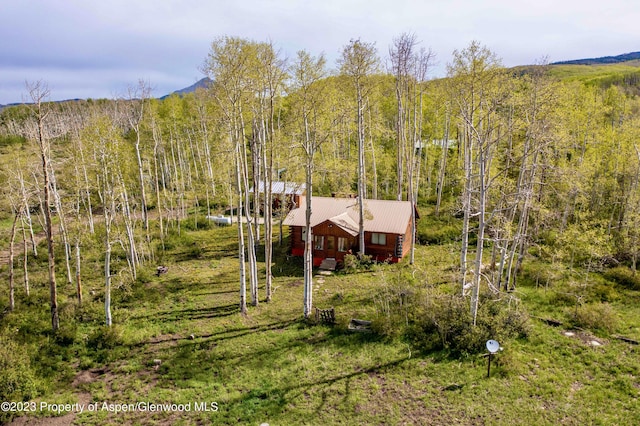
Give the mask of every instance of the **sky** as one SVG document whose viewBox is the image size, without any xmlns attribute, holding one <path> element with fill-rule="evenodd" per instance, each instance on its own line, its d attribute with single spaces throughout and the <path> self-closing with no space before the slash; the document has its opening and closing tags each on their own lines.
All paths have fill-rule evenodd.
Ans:
<svg viewBox="0 0 640 426">
<path fill-rule="evenodd" d="M 433 51 L 436 56 L 430 77 L 443 77 L 454 50 L 462 50 L 475 40 L 492 50 L 507 67 L 536 63 L 545 57 L 551 62 L 565 60 L 616 55 L 640 50 L 640 3 L 636 0 L 255 0 L 0 0 L 0 105 L 27 101 L 26 82 L 42 81 L 48 85 L 51 100 L 124 97 L 141 79 L 150 84 L 153 96 L 159 97 L 193 84 L 205 75 L 200 71 L 213 40 L 221 36 L 236 36 L 258 41 L 271 41 L 284 57 L 293 58 L 298 50 L 304 49 L 314 55 L 324 53 L 333 69 L 342 49 L 351 39 L 373 42 L 383 63 L 388 61 L 388 49 L 394 38 L 404 33 L 414 33 L 421 46 Z"/>
</svg>

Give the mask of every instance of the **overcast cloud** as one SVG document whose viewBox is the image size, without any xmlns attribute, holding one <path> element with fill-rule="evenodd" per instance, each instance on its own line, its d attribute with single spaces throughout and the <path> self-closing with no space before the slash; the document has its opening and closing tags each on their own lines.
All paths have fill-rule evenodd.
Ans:
<svg viewBox="0 0 640 426">
<path fill-rule="evenodd" d="M 203 77 L 199 69 L 207 54 L 212 40 L 223 35 L 244 37 L 259 41 L 271 40 L 287 57 L 294 57 L 296 50 L 305 49 L 316 55 L 324 51 L 332 67 L 342 47 L 354 38 L 376 43 L 380 57 L 385 59 L 392 39 L 404 32 L 414 32 L 425 48 L 431 48 L 437 56 L 431 77 L 443 76 L 454 49 L 463 49 L 473 40 L 478 40 L 497 54 L 506 66 L 530 64 L 546 56 L 551 61 L 614 55 L 640 50 L 640 3 L 635 0 L 580 1 L 568 0 L 385 0 L 78 0 L 0 0 L 0 104 L 20 102 L 25 98 L 25 81 L 43 80 L 49 85 L 52 100 L 76 98 L 110 98 L 121 96 L 141 78 L 151 83 L 154 96 L 161 96 L 190 85 Z"/>
</svg>

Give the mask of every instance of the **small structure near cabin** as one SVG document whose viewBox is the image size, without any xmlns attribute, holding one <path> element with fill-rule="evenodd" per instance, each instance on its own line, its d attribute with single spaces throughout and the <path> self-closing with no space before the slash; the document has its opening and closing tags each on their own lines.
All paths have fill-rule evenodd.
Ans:
<svg viewBox="0 0 640 426">
<path fill-rule="evenodd" d="M 306 192 L 306 184 L 301 183 L 278 181 L 273 181 L 271 184 L 272 206 L 273 212 L 276 212 L 280 210 L 284 207 L 287 211 L 299 207 L 301 198 Z M 262 198 L 266 191 L 267 185 L 263 180 L 258 183 L 258 193 Z M 252 187 L 249 191 L 250 193 L 254 193 L 254 188 Z"/>
<path fill-rule="evenodd" d="M 223 215 L 217 216 L 212 216 L 206 215 L 206 219 L 211 221 L 217 225 L 222 226 L 227 226 L 231 225 L 232 221 L 231 217 L 227 217 Z"/>
<path fill-rule="evenodd" d="M 313 244 L 313 264 L 317 267 L 326 259 L 334 260 L 339 263 L 343 262 L 346 254 L 358 252 L 359 238 L 359 199 L 353 198 L 313 197 L 311 221 Z M 378 261 L 397 262 L 409 253 L 411 242 L 411 223 L 412 211 L 415 207 L 408 201 L 374 200 L 364 199 L 365 217 L 364 229 L 365 233 L 365 254 L 371 256 Z M 291 210 L 282 224 L 290 226 L 291 255 L 303 257 L 306 238 L 306 214 L 305 201 L 303 198 L 300 207 Z"/>
</svg>

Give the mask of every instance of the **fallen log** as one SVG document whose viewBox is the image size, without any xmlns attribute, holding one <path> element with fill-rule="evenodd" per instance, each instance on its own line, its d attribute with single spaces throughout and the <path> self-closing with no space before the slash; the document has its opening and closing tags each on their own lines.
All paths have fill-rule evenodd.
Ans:
<svg viewBox="0 0 640 426">
<path fill-rule="evenodd" d="M 639 345 L 640 343 L 638 340 L 632 339 L 624 336 L 618 335 L 611 336 L 619 340 L 635 345 Z"/>
</svg>

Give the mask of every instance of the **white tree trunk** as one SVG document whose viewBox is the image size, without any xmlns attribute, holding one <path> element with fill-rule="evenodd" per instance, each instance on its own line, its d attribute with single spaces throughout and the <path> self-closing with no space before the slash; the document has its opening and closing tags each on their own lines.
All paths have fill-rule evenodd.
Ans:
<svg viewBox="0 0 640 426">
<path fill-rule="evenodd" d="M 473 325 L 476 325 L 481 279 L 485 224 L 486 202 L 486 192 L 487 186 L 485 182 L 485 155 L 484 148 L 480 147 L 478 154 L 479 176 L 480 185 L 479 186 L 479 219 L 477 239 L 477 246 L 475 255 L 475 259 L 473 281 L 471 301 L 471 313 L 473 320 Z"/>
<path fill-rule="evenodd" d="M 23 272 L 25 293 L 28 297 L 30 294 L 30 289 L 28 269 L 28 243 L 25 226 L 25 218 L 23 214 L 22 221 L 21 226 L 22 224 L 23 244 Z M 28 212 L 28 205 L 26 209 Z"/>
<path fill-rule="evenodd" d="M 15 238 L 16 228 L 17 221 L 20 215 L 17 211 L 14 214 L 14 219 L 12 225 L 10 237 L 9 254 L 9 310 L 12 311 L 15 309 L 15 303 L 14 268 L 14 242 Z"/>
<path fill-rule="evenodd" d="M 236 143 L 235 153 L 236 171 L 236 179 L 238 200 L 237 207 L 237 219 L 239 250 L 239 268 L 240 290 L 240 314 L 247 315 L 246 292 L 246 277 L 245 254 L 245 246 L 242 220 L 243 208 L 243 198 L 240 148 L 239 143 Z"/>
<path fill-rule="evenodd" d="M 306 236 L 304 256 L 304 281 L 303 310 L 304 318 L 306 319 L 310 318 L 313 305 L 312 297 L 313 295 L 313 237 L 311 225 L 311 220 L 312 208 L 311 204 L 312 196 L 312 163 L 308 160 L 306 176 L 306 199 L 305 222 L 305 228 Z"/>
</svg>

